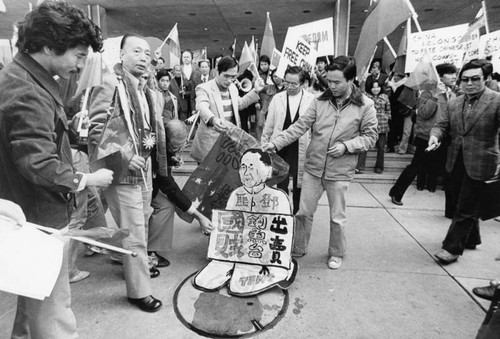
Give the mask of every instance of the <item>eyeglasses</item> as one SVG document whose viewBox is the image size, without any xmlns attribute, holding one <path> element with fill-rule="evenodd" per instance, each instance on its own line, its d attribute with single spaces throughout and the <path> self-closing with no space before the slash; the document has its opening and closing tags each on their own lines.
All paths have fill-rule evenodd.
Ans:
<svg viewBox="0 0 500 339">
<path fill-rule="evenodd" d="M 284 85 L 287 86 L 293 87 L 297 87 L 301 84 L 285 81 L 284 80 Z"/>
<path fill-rule="evenodd" d="M 461 77 L 460 82 L 466 84 L 470 82 L 468 81 L 472 81 L 472 83 L 478 83 L 482 78 L 482 76 L 474 76 L 472 77 Z"/>
</svg>

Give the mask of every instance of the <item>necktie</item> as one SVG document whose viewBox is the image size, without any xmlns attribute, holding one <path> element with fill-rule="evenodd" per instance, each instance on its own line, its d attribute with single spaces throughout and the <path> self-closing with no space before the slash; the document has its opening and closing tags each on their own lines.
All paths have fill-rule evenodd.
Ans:
<svg viewBox="0 0 500 339">
<path fill-rule="evenodd" d="M 203 83 L 207 82 L 206 81 L 206 76 L 203 76 Z"/>
</svg>

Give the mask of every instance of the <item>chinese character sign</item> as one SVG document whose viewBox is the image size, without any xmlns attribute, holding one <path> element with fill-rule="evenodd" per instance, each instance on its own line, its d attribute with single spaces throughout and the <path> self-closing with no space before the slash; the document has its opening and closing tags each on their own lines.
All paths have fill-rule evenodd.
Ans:
<svg viewBox="0 0 500 339">
<path fill-rule="evenodd" d="M 271 214 L 252 212 L 215 210 L 213 213 L 212 221 L 216 229 L 211 234 L 208 252 L 208 258 L 218 260 L 261 265 L 282 267 L 287 269 L 290 267 L 290 263 L 294 221 L 292 215 Z"/>
<path fill-rule="evenodd" d="M 316 49 L 300 36 L 298 32 L 294 31 L 289 28 L 285 40 L 278 68 L 276 73 L 278 77 L 284 78 L 284 74 L 288 66 L 312 67 L 316 62 L 317 56 L 318 54 Z"/>
</svg>

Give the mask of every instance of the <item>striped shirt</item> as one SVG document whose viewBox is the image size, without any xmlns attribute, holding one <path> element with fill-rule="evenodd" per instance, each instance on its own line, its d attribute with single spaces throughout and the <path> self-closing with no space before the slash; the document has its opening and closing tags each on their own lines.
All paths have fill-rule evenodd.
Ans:
<svg viewBox="0 0 500 339">
<path fill-rule="evenodd" d="M 234 115 L 232 103 L 229 91 L 228 89 L 222 89 L 219 87 L 221 95 L 222 102 L 223 108 L 222 116 L 227 120 L 233 123 L 234 123 Z"/>
</svg>

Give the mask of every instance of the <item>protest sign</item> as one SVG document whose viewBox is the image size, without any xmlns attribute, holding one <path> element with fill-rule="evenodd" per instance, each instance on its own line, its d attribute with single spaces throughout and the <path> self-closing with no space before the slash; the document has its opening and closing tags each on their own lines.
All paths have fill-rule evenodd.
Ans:
<svg viewBox="0 0 500 339">
<path fill-rule="evenodd" d="M 241 129 L 234 127 L 220 135 L 213 147 L 202 163 L 196 168 L 184 186 L 182 191 L 193 203 L 202 214 L 211 219 L 212 210 L 217 209 L 224 209 L 231 192 L 237 187 L 242 185 L 239 175 L 240 158 L 243 152 L 249 148 L 260 148 L 260 143 L 252 136 Z M 288 164 L 281 158 L 277 154 L 271 155 L 272 161 L 273 173 L 272 178 L 267 181 L 267 184 L 271 186 L 282 181 L 288 173 Z M 177 209 L 177 214 L 184 220 L 192 223 L 193 217 L 189 214 Z"/>
<path fill-rule="evenodd" d="M 318 51 L 317 56 L 321 56 L 334 55 L 334 53 L 333 17 L 328 18 L 308 23 L 290 27 L 289 31 L 296 35 L 300 36 L 314 48 Z"/>
<path fill-rule="evenodd" d="M 212 219 L 215 229 L 211 235 L 208 250 L 208 258 L 224 261 L 280 267 L 288 269 L 290 265 L 294 220 L 292 215 L 275 214 L 225 210 L 214 210 Z"/>
<path fill-rule="evenodd" d="M 120 56 L 120 44 L 123 36 L 118 36 L 120 37 L 108 38 L 103 41 L 103 45 L 102 60 L 108 69 L 112 71 L 117 63 L 121 63 Z"/>
<path fill-rule="evenodd" d="M 282 53 L 276 74 L 279 78 L 284 78 L 284 74 L 288 66 L 296 66 L 305 67 L 306 69 L 315 65 L 318 52 L 298 34 L 289 28 L 287 33 L 282 51 Z"/>
<path fill-rule="evenodd" d="M 479 53 L 479 58 L 485 58 L 490 55 L 492 58 L 491 63 L 492 61 L 494 72 L 500 73 L 500 30 L 480 36 Z"/>
<path fill-rule="evenodd" d="M 44 299 L 50 295 L 58 277 L 62 265 L 63 257 L 63 242 L 56 238 L 36 229 L 36 228 L 26 225 L 19 227 L 14 222 L 4 218 L 0 218 L 0 290 L 40 300 Z"/>
<path fill-rule="evenodd" d="M 451 63 L 460 68 L 462 64 L 464 53 L 464 49 L 468 42 L 472 44 L 471 39 L 461 44 L 460 41 L 463 35 L 467 31 L 468 25 L 466 24 L 419 32 L 411 33 L 408 40 L 406 63 L 405 72 L 412 72 L 420 61 L 426 51 L 428 53 L 434 66 L 443 63 Z"/>
<path fill-rule="evenodd" d="M 463 63 L 464 64 L 471 60 L 476 59 L 479 57 L 480 35 L 479 30 L 473 30 L 462 43 L 462 47 L 464 52 Z"/>
</svg>

